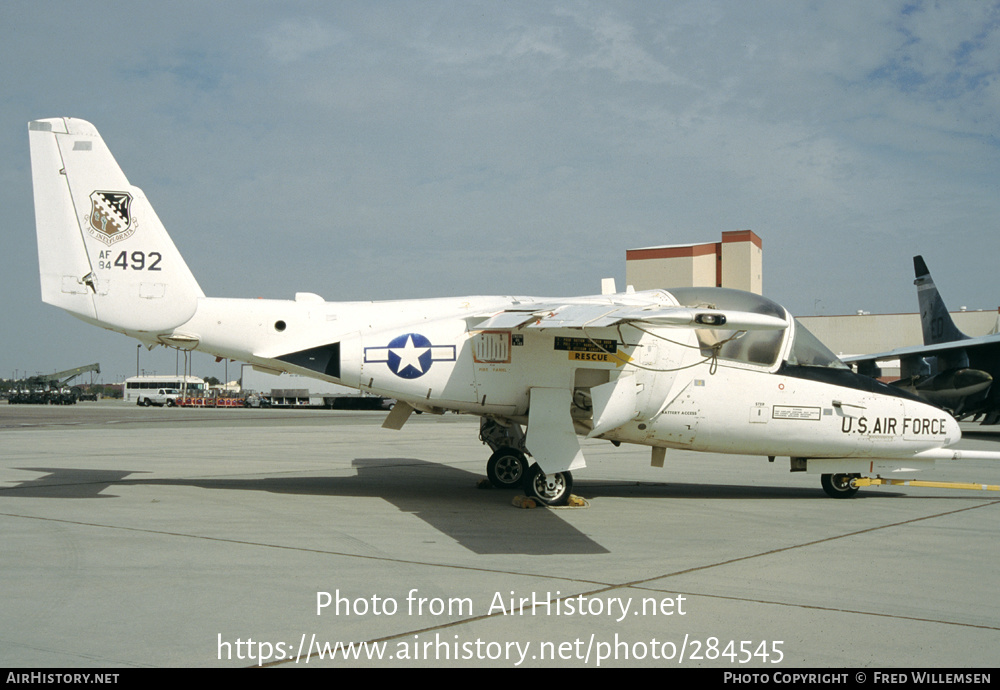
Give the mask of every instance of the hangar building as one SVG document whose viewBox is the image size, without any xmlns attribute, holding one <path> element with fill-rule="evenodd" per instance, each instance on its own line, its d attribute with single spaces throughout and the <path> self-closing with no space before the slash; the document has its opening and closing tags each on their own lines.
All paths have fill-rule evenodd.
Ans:
<svg viewBox="0 0 1000 690">
<path fill-rule="evenodd" d="M 690 245 L 668 245 L 626 250 L 626 283 L 638 290 L 654 289 L 668 286 L 681 287 L 727 287 L 762 294 L 762 239 L 750 230 L 722 232 L 721 241 Z"/>
</svg>

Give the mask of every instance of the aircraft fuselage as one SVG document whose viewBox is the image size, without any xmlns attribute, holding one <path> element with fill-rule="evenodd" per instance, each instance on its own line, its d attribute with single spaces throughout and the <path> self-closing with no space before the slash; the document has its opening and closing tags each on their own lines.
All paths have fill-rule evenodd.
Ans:
<svg viewBox="0 0 1000 690">
<path fill-rule="evenodd" d="M 593 432 L 592 390 L 599 387 L 626 392 L 627 400 L 614 425 L 598 435 L 603 439 L 654 446 L 736 454 L 820 458 L 903 457 L 956 442 L 961 434 L 949 414 L 916 400 L 783 374 L 780 366 L 705 358 L 690 330 L 619 328 L 622 339 L 590 338 L 582 332 L 555 333 L 477 330 L 475 314 L 532 304 L 531 298 L 477 296 L 386 302 L 329 303 L 307 294 L 294 301 L 202 298 L 194 318 L 160 341 L 188 342 L 198 350 L 273 370 L 309 375 L 412 404 L 417 409 L 460 412 L 528 423 L 532 389 L 564 390 L 577 433 Z M 131 332 L 132 336 L 149 340 L 150 334 Z M 319 341 L 327 345 L 306 347 Z"/>
</svg>

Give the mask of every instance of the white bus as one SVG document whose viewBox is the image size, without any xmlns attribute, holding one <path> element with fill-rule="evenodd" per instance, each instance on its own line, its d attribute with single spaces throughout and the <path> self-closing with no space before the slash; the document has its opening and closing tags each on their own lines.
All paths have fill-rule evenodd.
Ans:
<svg viewBox="0 0 1000 690">
<path fill-rule="evenodd" d="M 198 377 L 190 376 L 155 375 L 136 376 L 126 379 L 124 389 L 124 398 L 126 402 L 134 402 L 150 393 L 154 393 L 159 389 L 177 389 L 184 392 L 184 397 L 199 397 L 203 396 L 207 387 L 204 380 Z"/>
</svg>

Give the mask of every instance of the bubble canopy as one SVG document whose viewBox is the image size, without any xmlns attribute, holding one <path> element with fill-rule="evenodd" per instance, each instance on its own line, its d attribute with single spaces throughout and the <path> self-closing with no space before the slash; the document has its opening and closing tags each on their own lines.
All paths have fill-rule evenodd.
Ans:
<svg viewBox="0 0 1000 690">
<path fill-rule="evenodd" d="M 713 329 L 699 329 L 697 333 L 699 344 L 708 356 L 714 348 L 718 350 L 719 359 L 766 367 L 776 365 L 783 351 L 786 337 L 794 338 L 786 360 L 789 365 L 843 369 L 848 369 L 832 352 L 800 323 L 794 320 L 784 307 L 769 299 L 756 294 L 724 288 L 695 288 L 671 288 L 670 293 L 680 304 L 685 306 L 740 311 L 766 315 L 787 320 L 793 327 L 780 330 L 732 331 Z"/>
</svg>

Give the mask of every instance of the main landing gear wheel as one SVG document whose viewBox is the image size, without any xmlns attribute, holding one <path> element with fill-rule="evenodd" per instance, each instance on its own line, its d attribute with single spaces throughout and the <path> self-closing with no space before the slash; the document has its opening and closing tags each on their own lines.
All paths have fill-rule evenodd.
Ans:
<svg viewBox="0 0 1000 690">
<path fill-rule="evenodd" d="M 487 476 L 493 487 L 500 489 L 514 489 L 522 487 L 528 468 L 528 463 L 524 454 L 514 448 L 506 447 L 501 447 L 492 454 L 487 464 Z"/>
<path fill-rule="evenodd" d="M 827 495 L 834 498 L 848 498 L 852 497 L 858 492 L 858 488 L 850 486 L 852 479 L 859 478 L 860 474 L 823 474 L 821 477 L 822 488 Z"/>
<path fill-rule="evenodd" d="M 525 495 L 547 505 L 552 506 L 565 505 L 571 494 L 573 482 L 571 473 L 567 471 L 545 475 L 537 463 L 529 468 L 525 482 Z"/>
</svg>

